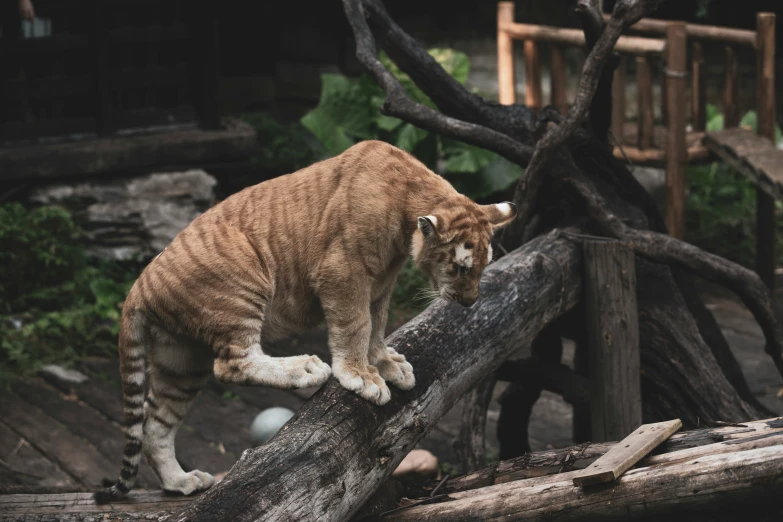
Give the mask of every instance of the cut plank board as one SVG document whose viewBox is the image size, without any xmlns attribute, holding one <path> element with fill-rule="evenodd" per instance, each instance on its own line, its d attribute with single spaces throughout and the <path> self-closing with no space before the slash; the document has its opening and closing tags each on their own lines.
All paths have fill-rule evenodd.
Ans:
<svg viewBox="0 0 783 522">
<path fill-rule="evenodd" d="M 573 486 L 586 486 L 614 481 L 635 464 L 682 427 L 680 419 L 643 425 L 636 430 L 616 445 L 608 452 L 573 478 Z"/>
<path fill-rule="evenodd" d="M 67 428 L 33 405 L 10 393 L 3 393 L 0 397 L 0 417 L 4 423 L 28 441 L 31 445 L 50 459 L 55 461 L 63 470 L 80 483 L 90 488 L 100 487 L 105 479 L 113 480 L 117 476 L 118 462 L 108 461 L 93 445 L 70 432 Z"/>
<path fill-rule="evenodd" d="M 772 141 L 750 130 L 742 128 L 733 128 L 727 130 L 707 133 L 703 139 L 704 145 L 712 152 L 753 182 L 758 187 L 773 198 L 783 202 L 783 151 L 776 148 Z"/>
<path fill-rule="evenodd" d="M 187 496 L 168 494 L 161 491 L 131 491 L 127 497 L 102 505 L 96 504 L 93 498 L 93 493 L 71 493 L 42 495 L 36 494 L 20 494 L 0 496 L 0 514 L 4 515 L 21 514 L 27 515 L 36 514 L 95 513 L 119 513 L 172 511 L 183 507 L 198 497 L 200 493 Z"/>
</svg>

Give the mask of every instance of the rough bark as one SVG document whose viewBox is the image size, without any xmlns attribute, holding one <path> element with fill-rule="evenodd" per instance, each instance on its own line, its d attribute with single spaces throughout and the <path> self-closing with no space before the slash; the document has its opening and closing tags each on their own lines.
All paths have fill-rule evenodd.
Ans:
<svg viewBox="0 0 783 522">
<path fill-rule="evenodd" d="M 464 474 L 486 466 L 485 428 L 486 429 L 487 412 L 497 380 L 496 376 L 492 374 L 483 380 L 465 396 L 463 405 L 462 422 L 458 436 L 453 445 L 460 463 L 462 473 Z"/>
<path fill-rule="evenodd" d="M 200 497 L 183 513 L 174 519 L 181 521 L 212 520 L 345 520 L 355 513 L 415 445 L 456 402 L 467 391 L 496 368 L 521 344 L 530 343 L 544 326 L 575 305 L 580 295 L 578 247 L 551 234 L 534 240 L 489 266 L 482 280 L 482 298 L 473 309 L 467 310 L 453 304 L 436 303 L 387 339 L 387 344 L 406 355 L 417 373 L 417 386 L 409 392 L 393 391 L 392 401 L 381 408 L 372 405 L 344 389 L 333 381 L 322 388 L 273 439 L 263 446 L 245 452 L 226 478 Z"/>
<path fill-rule="evenodd" d="M 586 443 L 571 447 L 537 452 L 507 460 L 463 476 L 451 478 L 442 485 L 439 480 L 405 486 L 403 497 L 411 499 L 427 498 L 438 485 L 437 494 L 443 495 L 515 481 L 547 476 L 556 476 L 565 473 L 584 469 L 611 449 L 617 442 Z M 706 428 L 676 433 L 639 463 L 637 467 L 657 465 L 710 454 L 718 454 L 783 444 L 783 419 L 777 418 L 723 427 Z"/>
<path fill-rule="evenodd" d="M 672 517 L 676 520 L 714 521 L 721 520 L 737 520 L 739 516 L 748 514 L 747 507 L 752 504 L 754 520 L 778 520 L 783 513 L 783 508 L 777 498 L 783 491 L 783 446 L 778 445 L 744 451 L 697 457 L 664 466 L 639 468 L 627 472 L 620 480 L 604 485 L 581 488 L 572 485 L 572 472 L 557 476 L 516 481 L 453 494 L 429 504 L 413 506 L 385 515 L 383 521 L 405 521 L 426 520 L 431 521 L 554 520 L 562 521 L 623 520 L 658 520 L 664 517 Z"/>
</svg>

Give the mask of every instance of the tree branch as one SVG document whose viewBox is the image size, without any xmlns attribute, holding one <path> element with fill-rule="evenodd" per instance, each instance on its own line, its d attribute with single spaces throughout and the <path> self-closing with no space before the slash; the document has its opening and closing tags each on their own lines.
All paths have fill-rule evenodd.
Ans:
<svg viewBox="0 0 783 522">
<path fill-rule="evenodd" d="M 411 99 L 395 76 L 384 67 L 378 58 L 375 40 L 365 17 L 364 7 L 361 0 L 343 0 L 344 9 L 355 36 L 357 48 L 357 57 L 361 64 L 370 72 L 386 94 L 386 99 L 381 111 L 385 114 L 403 119 L 423 129 L 449 137 L 493 151 L 513 162 L 525 166 L 533 155 L 532 147 L 525 145 L 502 133 L 483 126 L 449 117 Z"/>
<path fill-rule="evenodd" d="M 524 175 L 517 185 L 514 200 L 519 210 L 517 218 L 525 225 L 532 214 L 546 165 L 552 156 L 581 125 L 595 94 L 603 70 L 618 39 L 628 27 L 656 8 L 663 0 L 618 0 L 612 16 L 584 62 L 579 88 L 575 100 L 562 124 L 551 128 L 538 143 Z"/>
<path fill-rule="evenodd" d="M 428 95 L 444 114 L 473 123 L 493 128 L 523 143 L 533 142 L 532 130 L 535 125 L 535 116 L 526 106 L 517 104 L 504 105 L 486 100 L 479 96 L 468 91 L 441 67 L 427 51 L 392 20 L 380 0 L 363 0 L 365 12 L 382 47 L 399 67 L 410 76 L 419 88 Z"/>
<path fill-rule="evenodd" d="M 465 395 L 464 400 L 461 425 L 458 436 L 454 442 L 453 446 L 461 465 L 462 473 L 466 474 L 486 466 L 486 456 L 485 435 L 487 412 L 493 393 L 497 379 L 494 373 L 487 377 Z"/>
<path fill-rule="evenodd" d="M 588 215 L 603 233 L 627 243 L 638 254 L 657 262 L 678 265 L 699 276 L 719 284 L 733 291 L 743 302 L 753 315 L 763 332 L 766 340 L 765 350 L 772 358 L 779 372 L 783 377 L 783 332 L 775 314 L 775 307 L 772 295 L 756 273 L 720 257 L 704 251 L 695 246 L 664 234 L 634 229 L 626 225 L 608 209 L 607 203 L 587 178 L 577 175 L 564 180 L 580 195 L 586 206 Z"/>
</svg>

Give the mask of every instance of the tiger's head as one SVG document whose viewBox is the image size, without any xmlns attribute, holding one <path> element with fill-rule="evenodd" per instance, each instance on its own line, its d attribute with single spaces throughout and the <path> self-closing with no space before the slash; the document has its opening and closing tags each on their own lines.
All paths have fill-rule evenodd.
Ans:
<svg viewBox="0 0 783 522">
<path fill-rule="evenodd" d="M 452 204 L 436 209 L 430 214 L 418 217 L 418 228 L 414 233 L 412 245 L 412 255 L 415 266 L 427 276 L 438 296 L 444 299 L 457 302 L 466 307 L 471 307 L 479 298 L 479 282 L 484 268 L 491 262 L 493 255 L 491 239 L 495 231 L 513 221 L 517 214 L 516 206 L 509 202 L 485 205 L 478 205 L 465 197 L 459 204 Z"/>
</svg>

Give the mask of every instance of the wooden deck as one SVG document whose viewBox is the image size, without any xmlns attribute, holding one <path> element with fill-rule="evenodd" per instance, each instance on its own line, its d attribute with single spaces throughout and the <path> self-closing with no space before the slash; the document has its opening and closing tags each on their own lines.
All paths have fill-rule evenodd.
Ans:
<svg viewBox="0 0 783 522">
<path fill-rule="evenodd" d="M 770 140 L 749 130 L 738 127 L 722 131 L 707 133 L 704 137 L 703 141 L 706 147 L 743 175 L 747 177 L 757 186 L 771 197 L 779 201 L 783 201 L 783 150 L 778 150 Z"/>
</svg>

